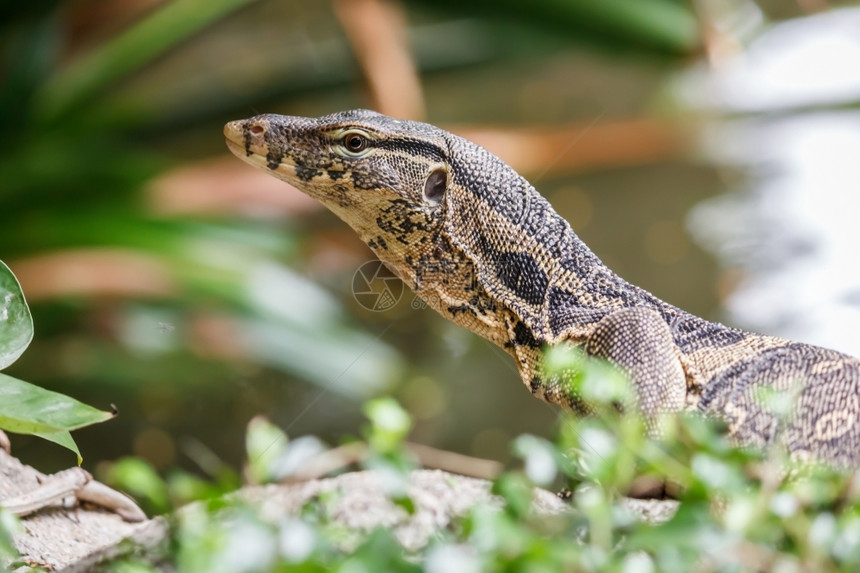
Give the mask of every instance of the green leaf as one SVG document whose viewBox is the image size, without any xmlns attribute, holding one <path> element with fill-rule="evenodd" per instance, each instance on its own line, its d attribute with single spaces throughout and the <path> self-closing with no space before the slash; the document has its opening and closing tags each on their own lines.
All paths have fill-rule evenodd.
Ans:
<svg viewBox="0 0 860 573">
<path fill-rule="evenodd" d="M 516 455 L 525 461 L 524 470 L 529 479 L 538 486 L 547 487 L 555 478 L 559 468 L 559 461 L 557 451 L 551 442 L 533 435 L 526 434 L 518 436 L 513 442 L 513 449 Z"/>
<path fill-rule="evenodd" d="M 71 435 L 68 431 L 57 431 L 47 433 L 39 432 L 33 433 L 35 435 L 64 447 L 72 451 L 76 454 L 78 466 L 82 463 L 83 459 L 78 447 Z"/>
<path fill-rule="evenodd" d="M 23 352 L 27 348 L 33 337 L 33 321 L 27 304 L 19 283 L 14 275 L 5 263 L 0 260 L 0 371 L 14 362 Z"/>
<path fill-rule="evenodd" d="M 374 451 L 385 454 L 396 452 L 408 434 L 412 426 L 412 420 L 408 413 L 393 399 L 389 397 L 385 397 L 368 401 L 363 408 L 364 413 L 372 423 L 367 436 L 369 442 Z"/>
<path fill-rule="evenodd" d="M 256 484 L 271 482 L 277 460 L 283 453 L 289 442 L 287 435 L 279 428 L 270 422 L 264 417 L 258 415 L 249 421 L 246 434 L 246 447 L 249 472 Z"/>
<path fill-rule="evenodd" d="M 14 537 L 19 535 L 25 531 L 18 517 L 6 510 L 0 508 L 0 559 L 7 562 L 19 557 L 20 554 L 14 543 Z"/>
<path fill-rule="evenodd" d="M 81 459 L 79 451 L 68 432 L 83 427 L 111 419 L 115 415 L 110 412 L 101 411 L 62 394 L 50 391 L 0 373 L 0 429 L 16 433 L 37 435 L 72 450 Z"/>
<path fill-rule="evenodd" d="M 155 469 L 147 462 L 138 458 L 127 457 L 119 460 L 110 468 L 106 481 L 113 486 L 128 491 L 138 498 L 144 498 L 156 512 L 161 513 L 170 510 L 170 502 L 167 485 L 159 476 Z"/>
</svg>

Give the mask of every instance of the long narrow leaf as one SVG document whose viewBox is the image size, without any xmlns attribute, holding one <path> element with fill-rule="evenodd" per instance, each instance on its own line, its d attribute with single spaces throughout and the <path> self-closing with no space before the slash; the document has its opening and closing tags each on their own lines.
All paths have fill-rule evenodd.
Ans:
<svg viewBox="0 0 860 573">
<path fill-rule="evenodd" d="M 44 119 L 53 119 L 72 109 L 114 82 L 135 70 L 225 15 L 254 0 L 174 0 L 123 33 L 113 40 L 102 45 L 70 66 L 46 83 L 38 98 L 39 110 Z"/>
<path fill-rule="evenodd" d="M 544 30 L 555 28 L 571 38 L 596 40 L 614 48 L 645 47 L 650 53 L 663 52 L 678 54 L 688 54 L 699 48 L 700 34 L 696 18 L 688 3 L 671 0 L 534 0 L 530 2 L 519 0 L 433 0 L 433 6 L 445 5 L 458 11 L 469 10 L 479 10 L 482 16 L 488 14 L 514 17 L 520 21 L 530 21 Z M 429 0 L 419 0 L 429 5 Z"/>
</svg>

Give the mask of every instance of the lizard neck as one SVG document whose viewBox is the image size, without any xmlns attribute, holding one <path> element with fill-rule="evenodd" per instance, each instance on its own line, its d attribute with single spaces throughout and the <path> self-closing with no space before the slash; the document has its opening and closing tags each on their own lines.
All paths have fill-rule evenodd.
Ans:
<svg viewBox="0 0 860 573">
<path fill-rule="evenodd" d="M 497 304 L 509 311 L 503 337 L 506 345 L 526 342 L 534 346 L 557 342 L 562 338 L 583 338 L 591 332 L 593 325 L 614 308 L 638 305 L 662 307 L 666 304 L 643 290 L 631 285 L 607 268 L 576 234 L 571 227 L 528 182 L 500 160 L 476 146 L 466 143 L 471 148 L 453 156 L 476 157 L 471 160 L 485 167 L 477 173 L 466 164 L 453 163 L 454 182 L 447 200 L 442 234 L 449 238 L 452 248 L 461 252 L 473 264 L 478 283 Z M 454 140 L 450 144 L 455 150 L 459 141 Z"/>
</svg>

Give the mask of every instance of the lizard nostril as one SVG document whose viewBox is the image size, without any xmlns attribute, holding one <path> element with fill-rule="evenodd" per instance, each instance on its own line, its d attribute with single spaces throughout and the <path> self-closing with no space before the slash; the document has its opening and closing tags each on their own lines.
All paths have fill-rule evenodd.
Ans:
<svg viewBox="0 0 860 573">
<path fill-rule="evenodd" d="M 250 132 L 256 135 L 260 135 L 261 134 L 265 131 L 264 127 L 258 124 L 254 124 L 250 129 Z"/>
</svg>

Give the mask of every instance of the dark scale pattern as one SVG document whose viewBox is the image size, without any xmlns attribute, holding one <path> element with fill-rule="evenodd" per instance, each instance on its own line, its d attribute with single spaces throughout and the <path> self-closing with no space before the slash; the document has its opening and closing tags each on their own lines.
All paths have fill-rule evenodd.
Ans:
<svg viewBox="0 0 860 573">
<path fill-rule="evenodd" d="M 744 331 L 704 320 L 696 316 L 681 312 L 676 319 L 670 321 L 675 342 L 683 353 L 691 353 L 704 347 L 726 347 L 740 343 L 749 335 Z"/>
<path fill-rule="evenodd" d="M 302 181 L 309 182 L 314 178 L 322 174 L 321 170 L 313 168 L 308 168 L 296 166 L 296 176 Z"/>
<path fill-rule="evenodd" d="M 569 242 L 564 240 L 572 233 L 568 223 L 554 212 L 547 202 L 542 199 L 531 203 L 527 218 L 528 222 L 524 228 L 532 228 L 536 242 L 544 246 L 551 256 L 554 262 L 560 260 L 563 254 L 569 250 L 570 246 Z"/>
<path fill-rule="evenodd" d="M 266 161 L 267 166 L 270 170 L 274 170 L 278 169 L 281 164 L 281 161 L 283 157 L 281 153 L 274 151 L 270 151 L 266 156 Z M 303 169 L 302 167 L 298 167 L 298 169 Z"/>
<path fill-rule="evenodd" d="M 552 285 L 549 290 L 548 302 L 549 328 L 553 337 L 558 338 L 577 327 L 583 326 L 592 327 L 611 311 L 605 308 L 597 308 L 579 305 L 573 293 Z"/>
<path fill-rule="evenodd" d="M 502 161 L 479 146 L 428 124 L 393 119 L 367 110 L 350 110 L 315 119 L 265 114 L 225 126 L 229 147 L 239 158 L 290 183 L 326 205 L 354 229 L 367 244 L 432 307 L 451 320 L 504 348 L 516 361 L 522 380 L 535 396 L 582 414 L 590 409 L 557 379 L 541 374 L 542 348 L 548 344 L 577 345 L 596 356 L 605 357 L 632 376 L 636 403 L 623 406 L 641 408 L 655 430 L 659 416 L 687 408 L 722 417 L 739 443 L 763 446 L 783 444 L 797 457 L 814 457 L 842 467 L 860 467 L 860 360 L 828 350 L 729 328 L 689 314 L 624 281 L 604 265 L 534 188 Z M 761 399 L 761 388 L 796 397 L 795 406 L 788 417 L 776 416 Z M 359 130 L 368 136 L 366 151 L 348 154 L 340 144 L 347 130 Z M 423 195 L 429 174 L 442 168 L 448 176 L 444 190 L 434 185 L 431 199 Z"/>
<path fill-rule="evenodd" d="M 532 256 L 526 253 L 497 253 L 496 265 L 498 277 L 502 284 L 518 297 L 532 305 L 539 305 L 543 302 L 548 286 L 548 277 Z"/>
<path fill-rule="evenodd" d="M 430 239 L 430 232 L 434 226 L 434 221 L 423 212 L 416 212 L 407 201 L 400 199 L 395 199 L 388 202 L 387 206 L 380 209 L 380 214 L 376 219 L 377 226 L 381 230 L 405 245 L 409 245 L 415 241 L 424 242 Z M 384 236 L 380 235 L 384 244 Z"/>
<path fill-rule="evenodd" d="M 698 407 L 704 412 L 721 414 L 728 422 L 732 431 L 745 437 L 745 441 L 762 446 L 770 446 L 775 442 L 786 443 L 788 447 L 809 456 L 822 457 L 842 467 L 858 467 L 860 463 L 860 421 L 858 417 L 860 390 L 860 365 L 853 359 L 837 352 L 798 343 L 793 343 L 782 347 L 769 349 L 745 361 L 736 364 L 713 379 L 703 394 Z M 787 416 L 781 416 L 777 406 L 768 402 L 767 388 L 795 394 L 794 404 Z M 834 377 L 846 381 L 841 384 L 833 384 Z"/>
<path fill-rule="evenodd" d="M 514 327 L 515 338 L 508 344 L 515 346 L 524 346 L 535 349 L 541 348 L 545 341 L 537 339 L 532 331 L 523 322 L 518 322 Z"/>
<path fill-rule="evenodd" d="M 412 138 L 400 138 L 380 142 L 377 147 L 380 149 L 404 153 L 409 155 L 416 156 L 431 162 L 443 162 L 445 157 L 444 150 L 438 145 L 423 140 Z"/>
</svg>

